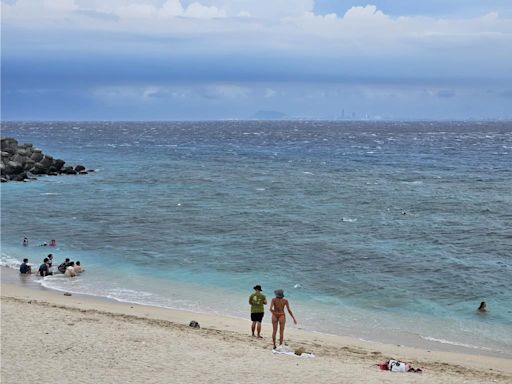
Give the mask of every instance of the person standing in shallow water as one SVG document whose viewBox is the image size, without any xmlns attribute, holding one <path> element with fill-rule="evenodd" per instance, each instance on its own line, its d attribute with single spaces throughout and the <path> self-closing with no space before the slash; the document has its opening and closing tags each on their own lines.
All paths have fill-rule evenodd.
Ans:
<svg viewBox="0 0 512 384">
<path fill-rule="evenodd" d="M 483 300 L 480 304 L 480 305 L 478 309 L 479 312 L 486 312 L 486 304 Z"/>
<path fill-rule="evenodd" d="M 290 308 L 288 300 L 284 298 L 284 292 L 282 289 L 274 290 L 275 296 L 271 301 L 270 310 L 272 313 L 272 318 L 273 332 L 272 336 L 273 344 L 273 348 L 276 349 L 276 337 L 278 325 L 279 325 L 280 337 L 280 345 L 282 345 L 284 341 L 284 330 L 286 321 L 285 308 L 287 309 L 295 324 L 298 324 Z"/>
<path fill-rule="evenodd" d="M 252 325 L 251 329 L 253 338 L 255 335 L 255 330 L 257 333 L 257 337 L 261 338 L 261 325 L 264 314 L 264 307 L 267 303 L 266 297 L 261 293 L 262 289 L 260 285 L 253 286 L 254 292 L 249 298 L 249 303 L 251 306 L 251 315 Z"/>
</svg>

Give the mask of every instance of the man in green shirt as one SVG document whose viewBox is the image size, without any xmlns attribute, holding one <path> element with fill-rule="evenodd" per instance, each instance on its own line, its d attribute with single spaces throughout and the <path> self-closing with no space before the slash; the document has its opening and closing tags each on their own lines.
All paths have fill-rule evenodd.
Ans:
<svg viewBox="0 0 512 384">
<path fill-rule="evenodd" d="M 255 334 L 256 329 L 257 331 L 257 337 L 261 339 L 261 324 L 264 314 L 264 307 L 267 303 L 266 298 L 262 293 L 262 289 L 260 285 L 253 286 L 254 292 L 249 298 L 249 304 L 251 305 L 252 335 L 254 338 Z"/>
</svg>

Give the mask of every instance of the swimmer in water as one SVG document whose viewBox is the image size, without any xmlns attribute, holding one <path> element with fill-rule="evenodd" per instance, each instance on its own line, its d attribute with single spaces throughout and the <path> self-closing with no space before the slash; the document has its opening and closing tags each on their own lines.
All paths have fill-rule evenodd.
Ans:
<svg viewBox="0 0 512 384">
<path fill-rule="evenodd" d="M 270 309 L 272 316 L 273 333 L 272 336 L 273 344 L 273 348 L 276 349 L 276 335 L 278 326 L 279 324 L 280 336 L 280 345 L 282 345 L 284 340 L 284 330 L 286 321 L 285 308 L 287 309 L 295 324 L 298 324 L 290 308 L 288 300 L 284 298 L 284 293 L 282 289 L 274 290 L 275 296 L 271 302 Z"/>
<path fill-rule="evenodd" d="M 24 237 L 23 242 L 23 246 L 28 246 L 28 238 L 26 237 Z"/>
<path fill-rule="evenodd" d="M 486 312 L 486 304 L 483 300 L 480 304 L 480 305 L 478 309 L 479 312 Z"/>
</svg>

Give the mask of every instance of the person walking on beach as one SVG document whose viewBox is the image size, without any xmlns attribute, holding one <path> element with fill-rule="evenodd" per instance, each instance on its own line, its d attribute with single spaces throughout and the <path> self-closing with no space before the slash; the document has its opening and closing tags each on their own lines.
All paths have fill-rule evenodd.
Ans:
<svg viewBox="0 0 512 384">
<path fill-rule="evenodd" d="M 266 297 L 261 293 L 262 289 L 260 285 L 253 286 L 255 292 L 249 296 L 249 303 L 251 306 L 251 315 L 252 325 L 251 329 L 253 338 L 255 335 L 255 330 L 257 333 L 257 337 L 261 339 L 261 325 L 264 314 L 264 307 L 267 303 Z"/>
<path fill-rule="evenodd" d="M 31 267 L 32 266 L 28 265 L 28 260 L 26 257 L 24 260 L 23 258 L 23 262 L 20 266 L 20 268 L 19 270 L 21 274 L 31 274 L 32 272 Z"/>
<path fill-rule="evenodd" d="M 281 288 L 274 291 L 276 297 L 272 299 L 270 307 L 270 311 L 272 314 L 272 318 L 273 332 L 272 336 L 273 344 L 273 348 L 276 349 L 276 335 L 278 326 L 279 324 L 280 338 L 280 345 L 282 345 L 284 341 L 284 330 L 286 321 L 286 317 L 284 309 L 287 309 L 295 324 L 298 324 L 290 308 L 288 300 L 284 298 L 284 292 Z"/>
</svg>

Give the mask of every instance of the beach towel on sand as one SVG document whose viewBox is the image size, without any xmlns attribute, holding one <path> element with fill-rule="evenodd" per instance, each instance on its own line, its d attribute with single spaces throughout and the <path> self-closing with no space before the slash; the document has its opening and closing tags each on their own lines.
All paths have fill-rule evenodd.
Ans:
<svg viewBox="0 0 512 384">
<path fill-rule="evenodd" d="M 298 357 L 309 358 L 314 358 L 315 356 L 314 354 L 306 352 L 301 353 L 300 355 L 295 353 L 295 352 L 288 347 L 283 345 L 280 346 L 272 350 L 273 355 L 274 354 L 281 354 L 294 356 Z"/>
</svg>

